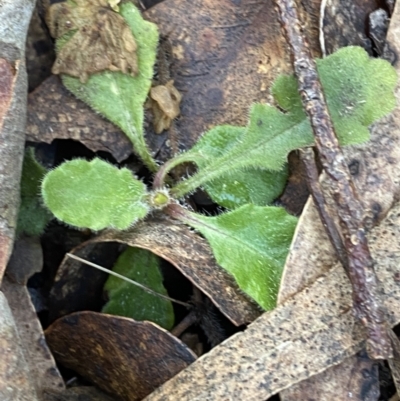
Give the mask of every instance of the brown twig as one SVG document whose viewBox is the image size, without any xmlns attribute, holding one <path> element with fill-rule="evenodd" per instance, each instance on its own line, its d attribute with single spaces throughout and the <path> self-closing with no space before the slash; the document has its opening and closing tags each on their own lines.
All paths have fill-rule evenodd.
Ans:
<svg viewBox="0 0 400 401">
<path fill-rule="evenodd" d="M 329 180 L 330 188 L 330 195 L 335 203 L 341 227 L 348 259 L 349 273 L 353 290 L 353 303 L 356 316 L 360 319 L 367 329 L 367 348 L 369 356 L 374 359 L 387 359 L 393 357 L 393 352 L 378 294 L 378 281 L 373 266 L 373 262 L 369 249 L 364 226 L 364 208 L 357 194 L 347 165 L 335 134 L 318 77 L 315 63 L 312 58 L 308 43 L 303 36 L 294 0 L 276 0 L 287 41 L 291 49 L 294 69 L 298 82 L 298 86 L 304 107 L 312 126 L 317 147 L 323 167 Z"/>
<path fill-rule="evenodd" d="M 347 273 L 349 269 L 347 253 L 340 235 L 335 223 L 327 210 L 325 198 L 319 184 L 319 176 L 315 160 L 314 152 L 312 148 L 300 149 L 300 157 L 305 168 L 308 188 L 312 196 L 320 218 L 328 235 L 329 239 L 333 246 L 340 261 Z"/>
</svg>

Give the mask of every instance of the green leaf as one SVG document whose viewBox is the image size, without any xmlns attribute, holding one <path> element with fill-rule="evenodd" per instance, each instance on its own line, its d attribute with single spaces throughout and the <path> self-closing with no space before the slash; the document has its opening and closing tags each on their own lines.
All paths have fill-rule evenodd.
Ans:
<svg viewBox="0 0 400 401">
<path fill-rule="evenodd" d="M 386 60 L 370 58 L 363 48 L 357 47 L 345 47 L 326 58 L 316 60 L 318 72 L 326 98 L 336 133 L 342 145 L 348 145 L 363 142 L 369 139 L 369 132 L 367 128 L 372 123 L 390 112 L 395 107 L 396 101 L 393 90 L 397 81 L 397 77 L 395 69 Z M 297 82 L 293 76 L 281 76 L 275 82 L 272 88 L 272 93 L 280 107 L 302 118 L 306 118 L 301 105 L 301 101 L 297 88 Z"/>
<path fill-rule="evenodd" d="M 232 174 L 228 174 L 214 180 L 205 184 L 204 188 L 214 202 L 229 209 L 234 209 L 240 206 L 251 203 L 257 205 L 264 206 L 273 202 L 283 191 L 287 181 L 288 175 L 288 168 L 285 164 L 280 171 L 270 171 L 250 168 L 246 170 L 239 170 Z"/>
<path fill-rule="evenodd" d="M 110 275 L 104 287 L 108 294 L 109 300 L 103 308 L 102 312 L 116 315 L 129 317 L 139 321 L 146 320 L 154 322 L 169 331 L 174 326 L 174 316 L 173 307 L 171 302 L 151 294 L 142 289 L 119 278 Z M 156 255 L 149 251 L 142 249 L 129 247 L 121 254 L 113 268 L 113 271 L 139 283 L 163 295 L 168 295 L 163 285 L 163 278 L 159 268 L 160 260 Z"/>
<path fill-rule="evenodd" d="M 280 171 L 272 171 L 249 168 L 245 170 L 234 171 L 234 173 L 228 173 L 205 184 L 204 188 L 212 199 L 215 202 L 227 208 L 233 209 L 246 204 L 251 203 L 262 206 L 269 204 L 281 194 L 287 181 L 288 171 L 286 164 Z M 198 159 L 199 168 L 204 168 L 210 157 L 218 157 L 232 147 L 235 143 L 245 133 L 245 127 L 225 126 L 218 126 L 212 129 L 213 133 L 204 137 L 203 140 L 196 144 L 195 151 L 207 154 L 207 159 Z M 211 143 L 206 138 L 212 138 Z"/>
<path fill-rule="evenodd" d="M 173 215 L 185 223 L 196 229 L 207 239 L 210 244 L 218 264 L 232 274 L 240 288 L 266 310 L 270 310 L 275 307 L 277 294 L 279 288 L 281 276 L 285 261 L 298 219 L 290 215 L 282 208 L 274 207 L 264 207 L 252 205 L 245 205 L 233 211 L 214 217 L 209 217 L 192 213 L 181 208 Z"/>
<path fill-rule="evenodd" d="M 138 220 L 145 217 L 150 210 L 145 200 L 146 194 L 146 187 L 142 182 L 134 178 L 131 172 L 125 168 L 119 169 L 106 162 L 99 159 L 94 159 L 89 162 L 85 160 L 77 159 L 65 163 L 48 173 L 42 182 L 42 194 L 45 204 L 58 219 L 73 226 L 98 230 L 108 227 L 116 228 L 122 230 L 129 228 Z"/>
<path fill-rule="evenodd" d="M 122 129 L 132 142 L 136 152 L 151 171 L 156 171 L 158 168 L 148 149 L 144 139 L 143 127 L 144 113 L 144 105 L 152 83 L 154 63 L 155 64 L 158 41 L 158 33 L 156 25 L 143 19 L 137 8 L 131 3 L 120 4 L 120 13 L 131 29 L 138 46 L 137 50 L 139 73 L 135 77 L 119 72 L 105 72 L 91 75 L 86 83 L 81 83 L 79 79 L 63 74 L 63 84 L 75 95 Z M 61 41 L 66 40 L 64 35 Z"/>
<path fill-rule="evenodd" d="M 42 179 L 47 172 L 47 170 L 36 160 L 33 148 L 28 148 L 25 153 L 23 164 L 21 180 L 21 201 L 18 218 L 17 229 L 17 235 L 24 233 L 29 236 L 38 236 L 42 234 L 47 224 L 52 218 L 52 217 L 48 210 L 43 207 L 40 195 L 40 187 Z"/>
<path fill-rule="evenodd" d="M 293 77 L 280 77 L 271 89 L 279 106 L 287 112 L 281 112 L 277 108 L 263 104 L 254 104 L 250 112 L 250 121 L 243 134 L 226 149 L 220 148 L 221 136 L 220 130 L 215 128 L 207 132 L 191 150 L 177 157 L 178 160 L 191 160 L 199 166 L 198 172 L 187 180 L 178 184 L 171 192 L 175 197 L 180 197 L 200 186 L 228 174 L 233 177 L 236 171 L 251 168 L 257 168 L 278 171 L 282 168 L 290 151 L 299 148 L 312 145 L 314 141 L 310 124 L 302 109 L 296 83 Z M 362 142 L 369 138 L 368 125 L 392 110 L 395 104 L 394 88 L 397 81 L 396 72 L 390 64 L 383 60 L 371 59 L 363 49 L 355 47 L 347 47 L 326 58 L 316 62 L 334 125 L 342 144 L 350 144 Z M 237 127 L 224 126 L 225 135 L 236 136 Z"/>
</svg>

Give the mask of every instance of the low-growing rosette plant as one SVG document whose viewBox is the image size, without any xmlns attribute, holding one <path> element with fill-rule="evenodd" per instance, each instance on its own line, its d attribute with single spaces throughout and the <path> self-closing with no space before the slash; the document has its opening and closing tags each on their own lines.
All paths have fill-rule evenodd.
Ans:
<svg viewBox="0 0 400 401">
<path fill-rule="evenodd" d="M 276 105 L 253 104 L 250 109 L 248 124 L 244 127 L 227 125 L 217 126 L 203 134 L 193 148 L 176 156 L 160 166 L 153 158 L 145 143 L 143 132 L 144 103 L 151 86 L 158 39 L 156 26 L 142 19 L 137 9 L 131 3 L 122 3 L 119 8 L 119 14 L 130 28 L 137 45 L 137 74 L 106 70 L 92 74 L 85 80 L 67 74 L 63 75 L 63 81 L 69 90 L 122 129 L 132 141 L 135 152 L 154 175 L 153 187 L 149 188 L 127 168 L 119 168 L 97 158 L 90 161 L 79 159 L 66 162 L 48 173 L 42 181 L 42 195 L 45 204 L 56 218 L 74 227 L 91 229 L 96 231 L 108 228 L 119 230 L 135 230 L 135 224 L 156 210 L 166 213 L 193 228 L 209 242 L 218 264 L 232 274 L 240 288 L 266 310 L 274 308 L 283 268 L 298 219 L 279 207 L 269 206 L 283 190 L 287 177 L 286 155 L 293 150 L 313 145 L 314 141 L 310 124 L 302 108 L 294 76 L 280 76 L 271 87 Z M 392 110 L 395 104 L 394 89 L 397 79 L 395 71 L 387 61 L 370 58 L 362 48 L 348 46 L 317 62 L 318 71 L 336 132 L 342 145 L 349 145 L 367 141 L 369 137 L 368 126 Z M 208 216 L 193 212 L 185 205 L 185 198 L 199 188 L 204 189 L 215 202 L 228 210 L 216 216 Z M 182 163 L 191 163 L 197 170 L 189 177 L 183 177 L 173 182 L 168 173 Z M 58 39 L 58 48 L 62 49 L 74 35 L 69 31 Z"/>
</svg>

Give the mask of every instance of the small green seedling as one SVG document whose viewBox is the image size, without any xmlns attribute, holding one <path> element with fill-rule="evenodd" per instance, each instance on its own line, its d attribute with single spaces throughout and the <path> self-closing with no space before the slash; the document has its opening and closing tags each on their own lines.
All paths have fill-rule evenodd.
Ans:
<svg viewBox="0 0 400 401">
<path fill-rule="evenodd" d="M 286 161 L 289 151 L 314 144 L 310 124 L 303 110 L 294 77 L 284 76 L 277 79 L 272 88 L 272 93 L 279 108 L 265 104 L 254 104 L 251 108 L 247 127 L 218 126 L 205 133 L 192 149 L 173 158 L 159 168 L 147 150 L 143 135 L 143 104 L 151 82 L 157 39 L 156 27 L 142 20 L 132 3 L 120 4 L 120 12 L 129 25 L 136 40 L 139 71 L 137 76 L 109 71 L 92 74 L 86 82 L 70 76 L 63 76 L 64 82 L 71 91 L 121 128 L 133 142 L 137 153 L 152 171 L 158 170 L 155 176 L 153 190 L 150 190 L 127 169 L 118 169 L 99 159 L 91 161 L 77 160 L 66 162 L 46 175 L 42 184 L 43 201 L 57 218 L 73 226 L 98 230 L 108 227 L 121 230 L 132 228 L 137 221 L 144 218 L 153 210 L 160 209 L 194 228 L 208 240 L 218 263 L 233 275 L 241 289 L 266 310 L 274 308 L 284 263 L 297 222 L 296 218 L 288 214 L 284 209 L 267 205 L 282 191 L 287 175 Z M 369 140 L 369 124 L 391 111 L 395 104 L 394 89 L 397 79 L 395 71 L 388 62 L 370 58 L 362 48 L 347 47 L 324 59 L 317 61 L 318 70 L 336 132 L 342 145 L 359 143 Z M 216 202 L 232 210 L 212 217 L 190 212 L 178 202 L 198 188 L 204 188 Z M 165 181 L 169 171 L 183 163 L 192 163 L 198 168 L 192 176 L 167 185 Z M 147 85 L 137 87 L 138 80 Z"/>
</svg>

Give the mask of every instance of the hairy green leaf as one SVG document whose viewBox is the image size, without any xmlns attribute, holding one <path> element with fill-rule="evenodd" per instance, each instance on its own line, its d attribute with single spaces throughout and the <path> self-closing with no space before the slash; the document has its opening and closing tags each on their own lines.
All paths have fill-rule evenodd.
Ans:
<svg viewBox="0 0 400 401">
<path fill-rule="evenodd" d="M 346 145 L 358 143 L 368 140 L 369 136 L 368 126 L 391 111 L 395 107 L 396 101 L 393 90 L 398 79 L 395 70 L 386 60 L 370 58 L 363 48 L 357 47 L 345 47 L 326 58 L 316 60 L 318 72 L 324 91 L 336 133 L 342 145 Z M 272 88 L 273 95 L 280 107 L 302 118 L 306 118 L 298 92 L 296 79 L 292 76 L 281 76 L 275 82 Z"/>
<path fill-rule="evenodd" d="M 251 108 L 249 124 L 242 135 L 236 136 L 237 127 L 224 126 L 225 135 L 239 138 L 224 149 L 219 147 L 221 140 L 221 131 L 215 128 L 207 132 L 191 150 L 179 156 L 182 160 L 189 159 L 197 164 L 199 169 L 195 175 L 177 185 L 172 191 L 175 196 L 180 197 L 196 188 L 227 174 L 234 175 L 236 171 L 251 167 L 279 171 L 285 162 L 289 151 L 306 146 L 311 146 L 314 141 L 310 124 L 302 108 L 294 77 L 281 77 L 276 82 L 272 91 L 279 106 L 286 111 L 282 112 L 276 108 L 265 104 L 256 104 Z M 342 144 L 358 143 L 369 139 L 368 125 L 392 110 L 395 104 L 394 89 L 397 79 L 395 70 L 389 63 L 383 60 L 371 59 L 363 49 L 355 47 L 342 48 L 334 54 L 317 62 L 318 70 L 334 125 Z M 217 152 L 212 152 L 212 148 L 218 148 Z"/>
<path fill-rule="evenodd" d="M 94 159 L 89 162 L 85 160 L 77 159 L 65 163 L 48 173 L 42 183 L 42 194 L 45 204 L 58 219 L 73 226 L 98 230 L 108 227 L 116 228 L 121 230 L 129 228 L 138 220 L 145 217 L 150 210 L 145 200 L 146 194 L 146 187 L 142 182 L 134 178 L 131 172 L 125 168 L 119 169 L 106 162 L 99 159 Z"/>
<path fill-rule="evenodd" d="M 168 330 L 172 328 L 174 324 L 174 314 L 173 307 L 171 302 L 151 294 L 142 289 L 119 278 L 110 275 L 104 287 L 108 294 L 109 300 L 103 308 L 102 312 L 116 315 L 129 317 L 139 321 L 146 320 L 153 322 Z M 168 295 L 163 285 L 163 278 L 159 268 L 160 260 L 156 255 L 149 251 L 142 249 L 129 247 L 122 253 L 113 267 L 113 271 L 139 283 L 163 295 Z"/>
<path fill-rule="evenodd" d="M 151 86 L 158 41 L 158 33 L 156 25 L 143 19 L 136 7 L 130 3 L 124 3 L 120 6 L 120 13 L 131 29 L 138 46 L 137 52 L 139 73 L 135 76 L 116 72 L 107 71 L 91 75 L 86 83 L 82 83 L 79 79 L 63 74 L 63 84 L 75 95 L 122 129 L 132 142 L 136 152 L 151 171 L 156 171 L 158 168 L 148 149 L 144 139 L 143 129 L 144 111 L 144 104 Z M 65 41 L 66 35 L 60 41 Z"/>
<path fill-rule="evenodd" d="M 47 209 L 43 207 L 40 195 L 40 186 L 43 178 L 47 171 L 35 158 L 34 148 L 28 148 L 25 153 L 23 164 L 21 180 L 21 201 L 18 218 L 17 229 L 16 231 L 18 235 L 23 233 L 29 236 L 38 236 L 42 234 L 48 222 L 53 218 Z"/>
<path fill-rule="evenodd" d="M 205 183 L 204 188 L 212 199 L 215 202 L 227 208 L 233 209 L 246 204 L 251 203 L 262 206 L 269 204 L 282 193 L 287 180 L 288 172 L 287 166 L 285 164 L 280 171 L 271 171 L 252 168 L 230 172 L 209 182 Z M 202 153 L 207 154 L 207 159 L 199 159 L 198 164 L 200 168 L 205 167 L 210 157 L 218 157 L 234 145 L 236 141 L 240 140 L 245 131 L 245 127 L 239 127 L 223 125 L 215 127 L 210 131 L 214 131 L 212 135 L 207 135 L 208 139 L 212 136 L 213 140 L 209 143 L 206 138 L 196 145 L 196 152 L 202 147 Z"/>
<path fill-rule="evenodd" d="M 245 205 L 233 211 L 213 217 L 209 217 L 193 213 L 180 208 L 173 215 L 185 223 L 198 230 L 209 242 L 218 263 L 233 275 L 239 287 L 265 309 L 269 310 L 275 307 L 277 294 L 279 288 L 282 271 L 297 222 L 297 218 L 290 215 L 282 208 L 274 207 L 265 207 L 253 205 Z"/>
</svg>

